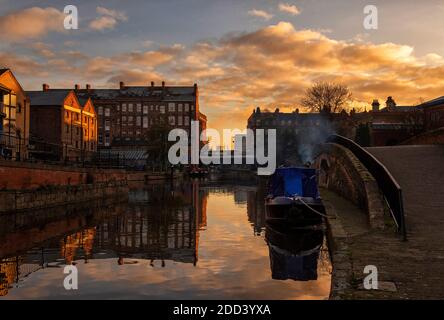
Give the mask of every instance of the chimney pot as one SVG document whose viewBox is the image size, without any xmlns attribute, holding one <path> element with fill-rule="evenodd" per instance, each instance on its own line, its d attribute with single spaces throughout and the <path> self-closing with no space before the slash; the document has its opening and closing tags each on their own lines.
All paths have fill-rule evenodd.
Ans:
<svg viewBox="0 0 444 320">
<path fill-rule="evenodd" d="M 91 85 L 90 84 L 86 84 L 86 89 L 89 90 L 91 89 Z"/>
<path fill-rule="evenodd" d="M 49 89 L 49 85 L 45 83 L 42 85 L 43 92 L 44 91 L 48 91 Z"/>
<path fill-rule="evenodd" d="M 151 81 L 151 87 L 154 87 L 155 86 L 155 82 L 153 81 Z"/>
<path fill-rule="evenodd" d="M 75 90 L 79 90 L 80 88 L 79 84 L 75 84 Z"/>
<path fill-rule="evenodd" d="M 165 81 L 162 81 L 162 87 L 165 87 Z"/>
<path fill-rule="evenodd" d="M 125 88 L 125 85 L 123 81 L 120 81 L 120 88 L 121 90 Z"/>
</svg>

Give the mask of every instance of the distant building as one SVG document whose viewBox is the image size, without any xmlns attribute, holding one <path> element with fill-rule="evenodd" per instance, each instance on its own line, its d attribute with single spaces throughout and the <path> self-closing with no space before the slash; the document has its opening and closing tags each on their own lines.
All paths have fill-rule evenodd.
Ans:
<svg viewBox="0 0 444 320">
<path fill-rule="evenodd" d="M 29 124 L 30 115 L 29 100 L 21 86 L 13 74 L 10 69 L 0 69 L 0 149 L 2 156 L 18 160 L 27 157 L 28 150 Z"/>
<path fill-rule="evenodd" d="M 370 125 L 371 135 L 371 145 L 376 146 L 396 145 L 421 132 L 423 129 L 424 120 L 422 111 L 414 106 L 398 106 L 391 96 L 387 98 L 386 107 L 380 109 L 378 100 L 374 100 L 372 104 L 371 121 Z"/>
<path fill-rule="evenodd" d="M 166 86 L 164 81 L 160 86 L 156 86 L 154 82 L 146 86 L 127 86 L 121 81 L 118 89 L 93 89 L 88 83 L 84 89 L 75 84 L 74 91 L 78 97 L 92 100 L 97 111 L 98 121 L 98 147 L 105 152 L 114 151 L 126 157 L 142 157 L 150 143 L 152 130 L 179 128 L 186 130 L 190 134 L 191 120 L 200 121 L 200 131 L 206 128 L 207 117 L 199 111 L 199 95 L 197 83 L 192 86 Z"/>
<path fill-rule="evenodd" d="M 424 123 L 426 131 L 433 130 L 444 127 L 444 96 L 440 97 L 423 103 L 418 106 L 424 113 Z"/>
<path fill-rule="evenodd" d="M 50 90 L 48 85 L 44 84 L 42 91 L 28 91 L 31 103 L 31 121 L 30 125 L 32 146 L 31 153 L 34 158 L 78 161 L 91 159 L 97 150 L 97 116 L 91 99 L 87 98 L 78 98 L 73 90 Z"/>
</svg>

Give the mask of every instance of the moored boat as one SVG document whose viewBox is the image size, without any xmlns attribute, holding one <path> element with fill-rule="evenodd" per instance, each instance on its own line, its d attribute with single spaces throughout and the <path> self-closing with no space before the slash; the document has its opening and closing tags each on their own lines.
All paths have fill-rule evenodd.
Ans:
<svg viewBox="0 0 444 320">
<path fill-rule="evenodd" d="M 268 194 L 266 198 L 266 221 L 284 221 L 293 225 L 303 226 L 308 225 L 314 225 L 322 223 L 323 216 L 325 216 L 325 209 L 319 194 L 316 177 L 316 170 L 308 168 L 286 167 L 288 168 L 278 168 L 269 180 L 268 187 Z"/>
</svg>

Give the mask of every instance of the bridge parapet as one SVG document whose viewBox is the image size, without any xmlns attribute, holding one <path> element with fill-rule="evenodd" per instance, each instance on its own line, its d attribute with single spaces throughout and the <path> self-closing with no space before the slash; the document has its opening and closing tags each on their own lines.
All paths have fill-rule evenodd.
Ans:
<svg viewBox="0 0 444 320">
<path fill-rule="evenodd" d="M 319 185 L 333 191 L 345 198 L 349 200 L 362 209 L 368 214 L 369 225 L 373 228 L 384 228 L 384 202 L 376 181 L 366 168 L 350 150 L 338 144 L 332 143 L 326 143 L 319 146 L 314 165 L 319 171 Z"/>
</svg>

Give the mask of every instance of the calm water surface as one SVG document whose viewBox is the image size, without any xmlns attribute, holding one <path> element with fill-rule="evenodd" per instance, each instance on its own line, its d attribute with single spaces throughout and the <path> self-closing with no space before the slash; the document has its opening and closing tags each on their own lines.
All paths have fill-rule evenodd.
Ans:
<svg viewBox="0 0 444 320">
<path fill-rule="evenodd" d="M 240 186 L 205 186 L 199 182 L 172 186 L 162 185 L 153 186 L 131 192 L 129 203 L 97 203 L 74 207 L 56 208 L 34 212 L 32 219 L 28 213 L 0 217 L 0 299 L 64 299 L 87 298 L 124 299 L 130 298 L 159 299 L 325 299 L 329 296 L 331 266 L 323 238 L 319 233 L 288 237 L 266 227 L 264 220 L 263 194 L 254 187 Z M 63 267 L 67 264 L 75 264 L 79 274 L 79 290 L 68 291 L 63 288 Z"/>
</svg>

